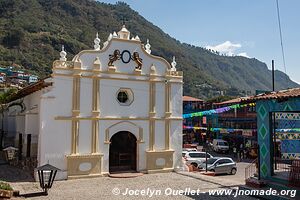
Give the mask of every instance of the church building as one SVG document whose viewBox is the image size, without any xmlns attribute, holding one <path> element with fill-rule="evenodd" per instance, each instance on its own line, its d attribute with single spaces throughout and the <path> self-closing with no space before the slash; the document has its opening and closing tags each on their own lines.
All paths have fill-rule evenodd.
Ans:
<svg viewBox="0 0 300 200">
<path fill-rule="evenodd" d="M 124 25 L 118 33 L 110 34 L 107 40 L 101 45 L 97 34 L 94 43 L 94 49 L 81 51 L 70 61 L 66 59 L 67 54 L 63 47 L 60 53 L 60 59 L 53 62 L 52 74 L 50 78 L 43 80 L 20 91 L 16 95 L 15 101 L 22 101 L 26 106 L 25 111 L 17 111 L 10 109 L 10 122 L 22 138 L 23 155 L 35 156 L 39 167 L 48 163 L 60 169 L 57 175 L 57 179 L 64 179 L 99 176 L 114 172 L 135 171 L 147 173 L 166 172 L 181 168 L 182 134 L 182 92 L 183 76 L 182 72 L 176 70 L 175 56 L 171 64 L 165 59 L 151 54 L 151 46 L 148 40 L 144 46 L 138 36 L 130 37 L 130 33 Z M 29 134 L 31 138 L 29 145 L 27 138 Z M 18 134 L 16 140 L 20 139 Z"/>
</svg>

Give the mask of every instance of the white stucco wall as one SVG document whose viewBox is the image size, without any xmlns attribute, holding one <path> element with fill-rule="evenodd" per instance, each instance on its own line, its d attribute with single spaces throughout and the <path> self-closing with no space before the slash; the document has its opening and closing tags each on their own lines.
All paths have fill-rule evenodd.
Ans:
<svg viewBox="0 0 300 200">
<path fill-rule="evenodd" d="M 144 52 L 139 42 L 125 41 L 121 41 L 113 39 L 106 49 L 99 51 L 84 51 L 75 56 L 74 61 L 81 62 L 81 69 L 76 71 L 76 73 L 82 70 L 92 70 L 95 59 L 99 57 L 101 64 L 100 70 L 103 72 L 95 74 L 91 71 L 81 73 L 80 84 L 80 101 L 78 154 L 90 154 L 92 141 L 92 89 L 93 85 L 91 75 L 99 76 L 100 104 L 99 135 L 99 152 L 103 154 L 102 173 L 109 173 L 109 144 L 105 143 L 105 133 L 109 129 L 109 139 L 114 134 L 120 131 L 128 131 L 134 134 L 138 140 L 142 129 L 143 141 L 137 144 L 138 157 L 137 170 L 140 171 L 146 170 L 146 152 L 149 148 L 149 86 L 150 68 L 153 64 L 156 70 L 155 103 L 156 118 L 155 123 L 155 150 L 165 150 L 165 107 L 165 78 L 166 72 L 170 66 L 163 59 L 154 57 Z M 53 86 L 49 87 L 47 92 L 40 94 L 39 117 L 39 166 L 48 163 L 62 169 L 58 174 L 58 179 L 63 179 L 67 178 L 67 164 L 66 155 L 69 155 L 71 150 L 72 112 L 73 70 L 60 70 L 54 69 L 53 82 Z M 119 49 L 122 53 L 125 49 L 132 53 L 137 51 L 143 60 L 143 65 L 141 75 L 135 75 L 134 70 L 136 63 L 132 61 L 127 64 L 119 60 L 113 63 L 116 68 L 116 73 L 108 72 L 108 59 L 115 49 Z M 181 160 L 182 130 L 182 124 L 181 120 L 175 119 L 171 121 L 170 130 L 171 140 L 170 138 L 171 148 L 175 150 L 174 159 L 174 167 L 180 166 Z M 180 118 L 182 114 L 182 86 L 181 79 L 171 78 L 171 81 L 180 83 L 171 83 L 171 107 L 172 117 Z M 117 93 L 119 89 L 130 89 L 133 94 L 133 100 L 131 104 L 125 106 L 120 104 L 117 100 Z"/>
<path fill-rule="evenodd" d="M 147 54 L 143 51 L 140 43 L 135 41 L 124 41 L 116 40 L 112 39 L 112 40 L 106 49 L 101 51 L 88 52 L 88 53 L 84 51 L 80 53 L 75 57 L 81 60 L 83 69 L 92 69 L 93 64 L 96 58 L 99 57 L 101 64 L 101 70 L 106 71 L 108 70 L 109 54 L 113 54 L 114 50 L 118 49 L 121 53 L 125 50 L 129 51 L 132 55 L 133 52 L 138 52 L 140 56 L 143 60 L 142 74 L 150 74 L 150 67 L 152 64 L 156 66 L 157 75 L 165 75 L 167 67 L 166 66 L 166 62 L 163 58 L 154 59 L 153 56 Z M 133 61 L 126 64 L 121 61 L 122 60 L 117 60 L 114 64 L 116 67 L 118 72 L 131 74 L 133 72 L 136 65 Z M 124 54 L 124 59 L 127 60 L 127 53 Z"/>
<path fill-rule="evenodd" d="M 38 164 L 41 165 L 48 163 L 60 169 L 57 175 L 57 179 L 66 179 L 67 175 L 67 168 L 66 155 L 70 155 L 71 145 L 71 120 L 56 120 L 55 117 L 62 116 L 71 116 L 72 112 L 72 88 L 73 80 L 68 77 L 53 77 L 53 85 L 50 91 L 42 95 L 41 94 L 40 117 L 39 126 L 40 134 L 39 141 Z"/>
<path fill-rule="evenodd" d="M 156 95 L 155 96 L 155 108 L 156 116 L 161 118 L 165 116 L 165 84 L 164 82 L 162 83 L 156 83 L 155 86 Z"/>
<path fill-rule="evenodd" d="M 78 146 L 79 154 L 88 154 L 91 152 L 92 134 L 92 122 L 89 120 L 81 120 L 79 126 L 79 142 Z"/>
<path fill-rule="evenodd" d="M 100 80 L 100 106 L 101 116 L 104 117 L 147 117 L 149 110 L 149 83 L 143 82 L 138 82 L 127 80 L 129 81 L 115 80 Z M 117 100 L 117 92 L 121 89 L 130 89 L 133 94 L 133 102 L 129 105 L 121 105 Z"/>
<path fill-rule="evenodd" d="M 80 81 L 80 96 L 82 97 L 80 100 L 80 111 L 82 116 L 90 116 L 90 115 L 92 108 L 92 79 L 88 78 L 81 78 Z"/>
</svg>

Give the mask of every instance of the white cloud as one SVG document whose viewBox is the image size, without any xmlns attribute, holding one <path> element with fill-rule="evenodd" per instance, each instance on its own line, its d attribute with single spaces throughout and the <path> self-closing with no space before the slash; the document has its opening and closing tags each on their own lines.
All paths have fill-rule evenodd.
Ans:
<svg viewBox="0 0 300 200">
<path fill-rule="evenodd" d="M 248 58 L 250 58 L 246 52 L 243 52 L 236 55 L 241 56 Z"/>
<path fill-rule="evenodd" d="M 235 52 L 243 46 L 239 43 L 237 43 L 235 44 L 229 41 L 226 41 L 225 43 L 219 44 L 215 46 L 206 46 L 207 49 L 210 49 L 219 52 L 220 54 L 224 54 L 230 56 L 236 55 L 243 56 L 249 58 L 249 57 L 246 52 L 237 53 Z"/>
</svg>

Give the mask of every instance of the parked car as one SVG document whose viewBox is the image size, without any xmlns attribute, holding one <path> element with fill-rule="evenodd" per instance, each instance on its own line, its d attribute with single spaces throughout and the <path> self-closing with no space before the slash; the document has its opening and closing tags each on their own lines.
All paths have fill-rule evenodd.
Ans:
<svg viewBox="0 0 300 200">
<path fill-rule="evenodd" d="M 184 157 L 187 152 L 195 152 L 198 150 L 195 148 L 183 148 L 182 151 L 182 157 Z"/>
<path fill-rule="evenodd" d="M 184 158 L 186 162 L 186 164 L 191 164 L 195 166 L 196 167 L 197 167 L 206 160 L 206 153 L 204 152 L 194 151 L 190 151 L 192 152 L 186 152 Z M 209 159 L 213 157 L 211 154 L 207 153 L 207 159 Z"/>
<path fill-rule="evenodd" d="M 207 160 L 207 170 L 210 171 L 214 172 L 217 174 L 226 174 L 224 173 L 231 174 L 236 174 L 237 170 L 236 164 L 231 158 L 225 157 L 214 157 Z M 200 169 L 206 169 L 206 164 L 204 161 L 202 164 L 197 167 Z"/>
<path fill-rule="evenodd" d="M 214 139 L 213 142 L 213 149 L 215 152 L 219 152 L 228 153 L 229 151 L 229 146 L 227 141 L 220 139 Z"/>
<path fill-rule="evenodd" d="M 197 149 L 195 148 L 183 148 L 182 151 L 189 152 L 193 151 L 197 151 Z"/>
</svg>

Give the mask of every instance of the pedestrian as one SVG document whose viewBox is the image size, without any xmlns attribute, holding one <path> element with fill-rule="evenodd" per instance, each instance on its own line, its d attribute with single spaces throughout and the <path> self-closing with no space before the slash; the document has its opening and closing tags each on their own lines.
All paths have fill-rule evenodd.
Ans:
<svg viewBox="0 0 300 200">
<path fill-rule="evenodd" d="M 244 157 L 244 153 L 243 144 L 241 142 L 240 147 L 240 158 L 243 159 Z"/>
<path fill-rule="evenodd" d="M 237 150 L 235 145 L 233 148 L 234 159 L 237 155 L 235 154 L 237 154 Z"/>
</svg>

